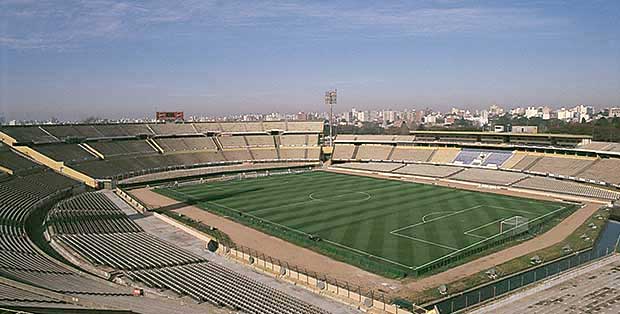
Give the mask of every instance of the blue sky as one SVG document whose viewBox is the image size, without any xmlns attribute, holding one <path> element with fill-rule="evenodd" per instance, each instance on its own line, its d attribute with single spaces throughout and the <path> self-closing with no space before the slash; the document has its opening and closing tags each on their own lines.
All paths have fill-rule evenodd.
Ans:
<svg viewBox="0 0 620 314">
<path fill-rule="evenodd" d="M 322 94 L 326 89 L 339 88 L 339 107 L 372 108 L 376 107 L 448 109 L 453 105 L 481 108 L 493 103 L 510 105 L 535 104 L 560 106 L 582 103 L 598 106 L 620 105 L 620 1 L 470 1 L 448 0 L 426 1 L 204 1 L 26 0 L 0 0 L 0 112 L 10 119 L 39 118 L 81 119 L 93 115 L 112 118 L 152 116 L 154 110 L 183 110 L 191 114 L 219 115 L 240 112 L 290 111 L 323 111 Z"/>
</svg>

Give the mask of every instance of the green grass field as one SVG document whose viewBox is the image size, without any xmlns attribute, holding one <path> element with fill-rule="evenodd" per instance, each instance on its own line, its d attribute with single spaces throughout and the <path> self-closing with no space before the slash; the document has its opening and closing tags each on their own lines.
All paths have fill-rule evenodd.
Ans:
<svg viewBox="0 0 620 314">
<path fill-rule="evenodd" d="M 483 245 L 496 237 L 500 231 L 500 221 L 515 216 L 525 217 L 533 222 L 563 211 L 571 205 L 428 185 L 318 171 L 194 185 L 179 188 L 157 189 L 159 193 L 173 197 L 178 200 L 191 202 L 202 208 L 233 217 L 239 217 L 241 212 L 248 219 L 275 226 L 279 229 L 305 236 L 312 235 L 320 237 L 322 245 L 330 245 L 395 266 L 413 270 L 438 262 L 477 246 Z"/>
</svg>

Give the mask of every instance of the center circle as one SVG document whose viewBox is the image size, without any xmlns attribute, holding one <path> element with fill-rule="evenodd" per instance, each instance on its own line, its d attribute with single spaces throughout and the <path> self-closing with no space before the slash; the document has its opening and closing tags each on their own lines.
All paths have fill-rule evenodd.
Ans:
<svg viewBox="0 0 620 314">
<path fill-rule="evenodd" d="M 338 191 L 326 191 L 316 192 L 309 194 L 309 199 L 317 201 L 327 201 L 350 202 L 362 202 L 371 199 L 371 195 L 369 193 L 365 192 L 346 190 L 342 190 Z"/>
</svg>

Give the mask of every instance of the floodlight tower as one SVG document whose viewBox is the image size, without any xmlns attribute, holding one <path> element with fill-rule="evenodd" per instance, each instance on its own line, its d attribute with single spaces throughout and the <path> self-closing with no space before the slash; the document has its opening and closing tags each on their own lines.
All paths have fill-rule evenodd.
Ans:
<svg viewBox="0 0 620 314">
<path fill-rule="evenodd" d="M 333 90 L 330 90 L 326 92 L 325 93 L 325 104 L 329 106 L 330 110 L 329 127 L 330 127 L 329 132 L 329 145 L 333 147 L 333 106 L 336 105 L 337 101 L 337 89 Z"/>
</svg>

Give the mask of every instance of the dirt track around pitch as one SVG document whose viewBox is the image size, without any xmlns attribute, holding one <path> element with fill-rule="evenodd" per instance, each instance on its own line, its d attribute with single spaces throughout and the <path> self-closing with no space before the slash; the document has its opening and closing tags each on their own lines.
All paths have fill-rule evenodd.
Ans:
<svg viewBox="0 0 620 314">
<path fill-rule="evenodd" d="M 190 205 L 181 207 L 174 210 L 196 220 L 218 228 L 230 236 L 235 243 L 248 247 L 307 270 L 369 289 L 379 290 L 389 295 L 406 296 L 415 292 L 452 282 L 480 272 L 513 259 L 556 244 L 562 241 L 594 214 L 601 204 L 581 201 L 586 205 L 572 214 L 561 223 L 536 238 L 488 255 L 467 263 L 428 277 L 417 279 L 394 280 L 385 278 L 301 247 L 225 218 L 208 212 L 203 209 Z M 551 201 L 557 201 L 557 197 L 540 193 L 530 193 L 501 189 L 486 189 L 482 190 L 475 185 L 442 180 L 415 178 L 387 178 L 381 175 L 368 173 L 354 173 L 342 170 L 329 170 L 334 172 L 388 179 L 439 185 L 468 190 L 479 191 Z M 178 204 L 177 201 L 154 192 L 147 188 L 131 190 L 131 193 L 151 209 Z"/>
</svg>

